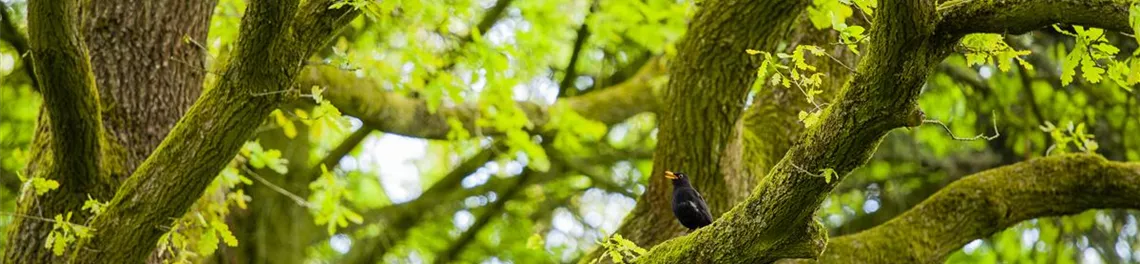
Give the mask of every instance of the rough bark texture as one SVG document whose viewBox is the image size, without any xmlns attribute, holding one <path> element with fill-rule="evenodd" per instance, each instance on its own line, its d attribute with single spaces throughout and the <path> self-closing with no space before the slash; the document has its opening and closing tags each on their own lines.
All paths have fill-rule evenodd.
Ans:
<svg viewBox="0 0 1140 264">
<path fill-rule="evenodd" d="M 927 75 L 946 55 L 959 34 L 935 30 L 941 21 L 933 1 L 880 1 L 867 52 L 850 83 L 823 114 L 817 126 L 809 128 L 797 144 L 760 184 L 746 202 L 738 206 L 712 225 L 687 236 L 669 241 L 655 247 L 639 261 L 647 263 L 670 263 L 682 260 L 690 262 L 739 262 L 766 263 L 782 258 L 816 258 L 826 245 L 826 235 L 820 232 L 820 226 L 812 221 L 811 216 L 837 181 L 828 184 L 819 176 L 821 169 L 835 170 L 840 178 L 865 162 L 886 133 L 894 128 L 920 125 L 924 117 L 915 102 Z"/>
<path fill-rule="evenodd" d="M 91 252 L 71 260 L 78 263 L 112 262 L 119 263 L 137 262 L 146 258 L 160 235 L 165 232 L 161 226 L 182 215 L 195 200 L 218 172 L 233 156 L 270 111 L 275 107 L 281 96 L 272 92 L 291 87 L 292 77 L 297 74 L 303 55 L 289 47 L 289 21 L 296 7 L 295 3 L 255 2 L 251 2 L 242 21 L 241 32 L 232 62 L 221 76 L 217 87 L 208 90 L 178 125 L 175 130 L 123 185 L 104 213 L 95 217 L 91 226 L 97 230 L 93 238 L 82 241 L 79 246 L 93 248 Z M 189 159 L 196 162 L 177 162 Z"/>
<path fill-rule="evenodd" d="M 951 40 L 935 38 L 933 26 L 935 20 L 933 1 L 882 1 L 870 37 L 871 43 L 850 84 L 823 113 L 819 123 L 805 132 L 803 137 L 760 184 L 746 202 L 739 205 L 715 223 L 683 238 L 675 239 L 653 248 L 644 261 L 648 263 L 667 263 L 683 259 L 699 262 L 743 262 L 766 263 L 780 258 L 799 257 L 813 257 L 819 254 L 826 243 L 826 237 L 811 217 L 834 185 L 817 176 L 822 169 L 832 169 L 841 177 L 864 163 L 874 151 L 882 137 L 891 129 L 921 123 L 921 112 L 917 110 L 917 96 L 929 70 L 948 53 Z"/>
<path fill-rule="evenodd" d="M 1092 209 L 1115 208 L 1140 208 L 1140 162 L 1127 163 L 1107 161 L 1101 156 L 1078 154 L 1040 158 L 982 172 L 959 180 L 939 191 L 930 198 L 891 221 L 860 233 L 838 237 L 830 243 L 819 261 L 825 263 L 938 263 L 970 241 L 987 237 L 1025 220 L 1042 217 L 1074 214 Z"/>
<path fill-rule="evenodd" d="M 329 9 L 330 1 L 314 0 L 304 4 L 251 1 L 243 19 L 236 50 L 230 64 L 225 66 L 216 88 L 207 90 L 156 149 L 121 186 L 104 212 L 92 219 L 93 237 L 81 240 L 64 258 L 51 257 L 40 243 L 21 243 L 25 238 L 46 236 L 45 226 L 13 229 L 13 243 L 29 246 L 6 250 L 6 259 L 16 263 L 41 263 L 69 261 L 75 263 L 134 263 L 144 261 L 170 221 L 181 216 L 218 172 L 233 156 L 262 120 L 282 100 L 279 91 L 291 88 L 304 59 L 358 13 L 350 8 Z M 92 75 L 79 33 L 78 5 L 74 0 L 55 3 L 34 3 L 29 13 L 35 22 L 30 25 L 50 34 L 33 35 L 33 52 L 42 56 L 35 59 L 50 65 L 42 73 L 62 75 L 39 78 L 65 81 L 60 84 L 44 85 L 44 89 L 61 89 L 62 94 L 45 91 L 45 106 L 49 114 L 40 119 L 54 130 L 68 131 L 67 145 L 52 141 L 50 133 L 44 133 L 35 144 L 67 147 L 51 150 L 57 153 L 68 153 L 67 157 L 53 157 L 52 152 L 40 151 L 34 154 L 40 162 L 34 162 L 39 171 L 53 172 L 60 168 L 84 168 L 59 179 L 67 199 L 39 199 L 55 203 L 21 203 L 22 208 L 35 208 L 49 213 L 75 211 L 86 197 L 78 198 L 85 190 L 97 198 L 110 198 L 109 176 L 120 169 L 119 164 L 104 163 L 101 168 L 100 161 L 129 151 L 110 146 L 114 151 L 101 150 L 99 107 Z M 94 20 L 91 31 L 110 30 L 126 39 L 141 38 L 151 35 L 134 35 L 133 30 L 114 31 L 118 26 L 134 24 L 115 15 L 126 15 L 121 8 L 90 9 Z M 118 81 L 140 81 L 134 76 L 108 79 L 117 93 L 129 93 L 133 84 L 114 83 Z M 155 14 L 158 4 L 147 2 L 133 10 L 143 13 L 141 21 L 162 16 Z M 160 35 L 181 37 L 160 41 L 162 48 L 196 32 L 167 32 L 163 28 Z M 148 130 L 145 134 L 123 137 L 129 140 L 143 140 L 154 131 Z M 126 67 L 167 66 L 163 63 L 138 65 L 128 62 Z M 89 182 L 102 183 L 82 190 L 73 189 Z M 150 51 L 149 47 L 136 47 L 147 52 L 167 52 L 160 47 Z M 84 114 L 74 115 L 54 108 L 70 109 Z M 51 42 L 34 42 L 38 37 L 52 37 Z M 165 80 L 148 80 L 161 85 L 170 84 Z M 113 113 L 114 104 L 101 109 Z M 187 91 L 171 88 L 174 95 Z M 115 69 L 106 74 L 112 75 L 123 69 Z M 170 69 L 175 72 L 192 68 Z M 34 47 L 50 47 L 40 51 Z M 194 24 L 203 21 L 190 19 Z"/>
<path fill-rule="evenodd" d="M 49 219 L 56 215 L 78 210 L 89 192 L 95 197 L 111 195 L 113 188 L 107 174 L 101 171 L 103 159 L 100 154 L 103 148 L 99 101 L 85 47 L 79 31 L 79 2 L 72 0 L 30 2 L 28 8 L 29 46 L 35 71 L 44 100 L 34 145 L 37 151 L 32 154 L 32 161 L 28 168 L 29 175 L 57 181 L 60 185 L 58 189 L 37 197 L 30 191 L 21 196 L 17 213 Z M 52 228 L 52 223 L 25 217 L 16 217 L 9 230 L 7 245 L 4 255 L 4 263 L 50 263 L 63 261 L 63 257 L 56 257 L 43 247 L 43 241 Z M 67 137 L 51 137 L 49 131 L 67 131 Z M 86 219 L 86 215 L 80 213 L 76 219 Z"/>
<path fill-rule="evenodd" d="M 736 182 L 738 177 L 744 177 L 739 171 L 740 151 L 730 147 L 741 131 L 736 125 L 743 112 L 747 93 L 755 77 L 755 70 L 760 64 L 746 53 L 745 49 L 773 50 L 790 27 L 795 18 L 806 5 L 808 1 L 768 1 L 757 3 L 750 1 L 707 1 L 691 22 L 688 33 L 678 45 L 679 54 L 670 65 L 670 81 L 666 90 L 664 103 L 659 115 L 660 131 L 652 175 L 647 190 L 617 232 L 641 246 L 648 247 L 683 233 L 685 229 L 677 223 L 671 210 L 670 201 L 671 184 L 661 175 L 666 170 L 686 172 L 692 178 L 695 187 L 709 203 L 714 217 L 726 211 L 746 194 L 734 191 L 726 182 Z"/>
<path fill-rule="evenodd" d="M 1077 24 L 1126 32 L 1131 30 L 1128 23 L 1128 8 L 1132 1 L 1124 0 L 1008 0 L 1004 1 L 951 1 L 937 7 L 943 19 L 939 25 L 939 32 L 961 35 L 972 33 L 1018 33 L 1038 29 L 1056 23 Z"/>
<path fill-rule="evenodd" d="M 91 55 L 91 61 L 103 109 L 103 125 L 117 153 L 107 153 L 117 156 L 117 161 L 123 162 L 114 174 L 119 179 L 126 178 L 155 149 L 200 94 L 205 70 L 206 50 L 198 45 L 205 42 L 216 0 L 191 1 L 177 0 L 145 1 L 137 0 L 92 0 L 85 5 L 83 23 L 85 40 Z"/>
</svg>

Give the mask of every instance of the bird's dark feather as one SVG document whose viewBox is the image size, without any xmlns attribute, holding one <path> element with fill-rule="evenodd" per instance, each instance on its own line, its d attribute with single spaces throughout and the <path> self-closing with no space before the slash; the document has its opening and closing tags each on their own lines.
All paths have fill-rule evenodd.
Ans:
<svg viewBox="0 0 1140 264">
<path fill-rule="evenodd" d="M 691 230 L 697 229 L 701 227 L 709 225 L 713 220 L 708 208 L 707 204 L 698 192 L 691 187 L 675 187 L 672 206 L 675 215 L 681 224 Z"/>
</svg>

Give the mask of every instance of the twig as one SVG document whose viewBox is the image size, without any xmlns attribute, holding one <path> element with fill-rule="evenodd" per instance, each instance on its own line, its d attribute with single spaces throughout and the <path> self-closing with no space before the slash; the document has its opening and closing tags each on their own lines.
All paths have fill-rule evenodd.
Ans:
<svg viewBox="0 0 1140 264">
<path fill-rule="evenodd" d="M 789 161 L 789 164 L 794 168 L 798 170 L 799 172 L 807 174 L 811 176 L 818 177 L 825 177 L 824 175 L 820 174 L 813 173 L 804 169 L 793 163 Z"/>
<path fill-rule="evenodd" d="M 16 217 L 20 217 L 23 218 L 36 220 L 53 223 L 57 223 L 58 222 L 53 219 L 45 218 L 41 217 L 23 214 L 11 212 L 8 212 L 0 211 L 0 214 L 8 215 Z M 82 225 L 70 223 L 70 224 L 80 226 L 87 227 Z"/>
<path fill-rule="evenodd" d="M 939 125 L 946 130 L 949 135 L 955 140 L 964 141 L 968 141 L 985 140 L 987 141 L 995 139 L 1000 136 L 1000 132 L 997 127 L 997 119 L 995 114 L 991 112 L 992 118 L 993 126 L 995 134 L 991 136 L 987 136 L 983 133 L 977 135 L 973 137 L 968 138 L 964 138 L 956 136 L 952 130 L 944 123 L 942 121 L 930 119 L 923 120 L 923 124 L 935 124 Z"/>
<path fill-rule="evenodd" d="M 857 71 L 853 68 L 845 64 L 841 61 L 833 56 L 829 53 L 828 52 L 824 52 L 822 53 L 836 62 L 840 65 L 852 72 L 856 72 Z"/>
<path fill-rule="evenodd" d="M 243 170 L 252 177 L 268 187 L 273 190 L 293 200 L 300 206 L 307 208 L 312 208 L 313 206 L 304 199 L 295 194 L 292 193 L 287 190 L 276 185 L 263 178 L 257 173 L 245 166 L 240 166 Z"/>
</svg>

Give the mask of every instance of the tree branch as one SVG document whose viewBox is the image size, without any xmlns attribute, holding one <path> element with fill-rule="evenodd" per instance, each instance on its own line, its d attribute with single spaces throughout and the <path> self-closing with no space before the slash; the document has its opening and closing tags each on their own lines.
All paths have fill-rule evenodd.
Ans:
<svg viewBox="0 0 1140 264">
<path fill-rule="evenodd" d="M 826 235 L 820 231 L 822 227 L 811 219 L 822 200 L 834 187 L 835 181 L 828 182 L 817 176 L 818 171 L 833 170 L 840 180 L 852 170 L 864 164 L 887 132 L 899 127 L 920 125 L 924 115 L 917 107 L 917 97 L 928 74 L 948 54 L 960 35 L 949 34 L 936 28 L 942 17 L 936 10 L 934 0 L 907 1 L 903 0 L 881 1 L 873 24 L 867 53 L 849 84 L 823 113 L 818 124 L 808 129 L 800 140 L 744 203 L 738 205 L 711 225 L 687 236 L 667 241 L 655 247 L 638 261 L 645 263 L 667 263 L 683 260 L 690 262 L 743 262 L 764 263 L 783 258 L 816 258 L 826 243 Z"/>
<path fill-rule="evenodd" d="M 669 201 L 671 186 L 661 173 L 667 170 L 680 170 L 692 176 L 693 184 L 708 202 L 712 215 L 720 215 L 745 198 L 748 193 L 736 191 L 737 186 L 727 183 L 743 177 L 740 168 L 742 157 L 739 141 L 741 130 L 738 120 L 743 116 L 749 91 L 757 76 L 755 71 L 761 62 L 743 51 L 750 49 L 770 51 L 775 50 L 798 16 L 811 1 L 706 1 L 692 18 L 686 34 L 677 45 L 678 53 L 670 62 L 669 81 L 658 117 L 658 140 L 649 181 L 637 204 L 616 233 L 644 247 L 652 246 L 685 233 L 685 229 L 676 223 Z M 586 263 L 596 260 L 602 255 L 603 250 L 596 250 L 578 262 Z M 714 263 L 698 259 L 672 259 L 673 263 Z"/>
<path fill-rule="evenodd" d="M 374 263 L 398 242 L 403 240 L 414 225 L 427 216 L 430 209 L 449 197 L 448 193 L 452 192 L 459 188 L 463 179 L 483 166 L 505 147 L 500 141 L 492 142 L 492 147 L 486 148 L 463 162 L 421 194 L 418 198 L 407 203 L 385 207 L 365 214 L 365 219 L 388 219 L 383 222 L 384 230 L 376 237 L 363 239 L 354 245 L 344 258 L 344 263 Z M 351 232 L 350 228 L 344 232 Z"/>
<path fill-rule="evenodd" d="M 947 256 L 974 239 L 984 238 L 1025 220 L 1042 217 L 1075 214 L 1091 209 L 1114 208 L 1140 208 L 1140 162 L 1113 162 L 1096 155 L 1076 154 L 1039 158 L 986 171 L 966 177 L 947 186 L 922 203 L 886 223 L 863 232 L 834 239 L 820 258 L 820 262 L 837 263 L 932 263 L 944 261 Z"/>
<path fill-rule="evenodd" d="M 306 175 L 306 179 L 316 179 L 323 173 L 322 166 L 331 171 L 339 164 L 342 159 L 374 131 L 371 127 L 364 126 L 355 131 L 344 139 L 344 140 L 328 153 L 322 160 L 307 171 L 304 175 Z"/>
<path fill-rule="evenodd" d="M 5 2 L 0 2 L 0 36 L 0 40 L 9 43 L 20 57 L 25 62 L 23 68 L 31 83 L 32 89 L 38 91 L 38 82 L 34 73 L 33 68 L 34 63 L 31 56 L 24 56 L 28 54 L 28 45 L 26 37 L 15 28 L 16 22 L 12 20 L 11 16 L 8 12 L 9 8 Z"/>
<path fill-rule="evenodd" d="M 457 118 L 468 131 L 481 130 L 483 135 L 498 135 L 502 131 L 494 131 L 489 128 L 476 128 L 475 124 L 479 113 L 478 107 L 472 103 L 453 107 L 441 107 L 433 113 L 429 111 L 424 100 L 409 98 L 394 92 L 387 92 L 371 81 L 356 77 L 348 73 L 332 67 L 310 67 L 303 72 L 302 87 L 317 85 L 327 88 L 325 97 L 346 114 L 359 118 L 366 125 L 384 132 L 429 139 L 446 139 L 451 127 L 447 122 L 449 118 Z M 587 118 L 610 124 L 618 123 L 636 114 L 655 110 L 658 103 L 655 89 L 649 80 L 664 73 L 663 66 L 658 63 L 651 63 L 642 68 L 636 77 L 598 92 L 576 97 L 564 99 L 572 109 Z M 541 127 L 549 121 L 548 113 L 544 106 L 528 102 L 518 102 L 536 128 Z"/>
<path fill-rule="evenodd" d="M 576 67 L 582 50 L 590 34 L 588 27 L 588 19 L 591 13 L 597 9 L 597 2 L 593 1 L 591 7 L 590 12 L 588 12 L 583 22 L 579 27 L 576 33 L 576 37 L 568 63 L 564 71 L 564 75 L 559 84 L 557 97 L 560 98 L 568 96 L 574 96 L 577 92 L 577 88 L 573 86 L 575 82 L 577 71 Z"/>
<path fill-rule="evenodd" d="M 937 7 L 938 12 L 942 18 L 937 27 L 940 32 L 956 35 L 963 35 L 971 33 L 1005 33 L 1018 34 L 1037 29 L 1056 23 L 1078 24 L 1125 32 L 1131 32 L 1128 21 L 1130 1 L 1118 0 L 1016 0 L 996 1 L 974 0 L 959 0 L 957 1 L 947 1 Z"/>
<path fill-rule="evenodd" d="M 820 121 L 807 129 L 799 140 L 745 201 L 734 207 L 712 224 L 686 236 L 667 241 L 655 247 L 638 261 L 646 263 L 699 262 L 766 263 L 782 258 L 815 258 L 822 250 L 827 241 L 822 227 L 811 219 L 813 214 L 838 181 L 829 181 L 817 176 L 823 170 L 833 170 L 840 179 L 868 159 L 888 131 L 903 126 L 915 126 L 921 123 L 920 112 L 917 108 L 917 98 L 927 75 L 949 52 L 954 40 L 935 35 L 932 25 L 937 19 L 932 0 L 912 1 L 880 1 L 872 28 L 867 53 L 849 84 L 821 114 Z"/>
<path fill-rule="evenodd" d="M 458 237 L 448 249 L 438 254 L 439 258 L 435 261 L 438 263 L 452 263 L 471 242 L 475 240 L 475 236 L 488 224 L 503 212 L 506 203 L 511 200 L 514 196 L 529 185 L 529 180 L 536 172 L 527 168 L 518 177 L 518 181 L 512 186 L 501 194 L 495 202 L 486 208 L 473 225 L 472 225 Z"/>
<path fill-rule="evenodd" d="M 61 181 L 64 190 L 72 190 L 78 193 L 90 192 L 98 196 L 110 197 L 112 180 L 106 175 L 100 175 L 100 156 L 103 147 L 101 139 L 103 131 L 99 101 L 86 48 L 82 39 L 79 24 L 78 0 L 58 0 L 54 1 L 33 1 L 28 3 L 29 46 L 33 64 L 39 80 L 50 131 L 67 134 L 67 140 L 53 139 L 49 143 L 52 153 L 52 164 L 48 166 L 45 177 Z"/>
<path fill-rule="evenodd" d="M 292 87 L 305 59 L 321 44 L 343 25 L 354 13 L 319 5 L 332 0 L 307 1 L 302 14 L 297 15 L 299 0 L 285 1 L 251 0 L 243 17 L 232 59 L 219 77 L 216 87 L 207 90 L 191 108 L 159 146 L 121 187 L 104 212 L 94 218 L 91 225 L 95 231 L 93 237 L 82 240 L 77 248 L 86 248 L 72 258 L 72 263 L 93 263 L 98 262 L 135 263 L 143 261 L 153 249 L 157 240 L 165 231 L 161 227 L 185 213 L 226 163 L 230 161 L 263 120 L 282 100 L 280 90 Z"/>
<path fill-rule="evenodd" d="M 340 0 L 311 0 L 304 3 L 294 21 L 295 25 L 293 32 L 295 34 L 293 43 L 297 47 L 305 54 L 313 54 L 319 49 L 327 46 L 327 43 L 331 40 L 330 36 L 338 35 L 345 26 L 359 15 L 360 11 L 350 5 L 344 5 L 338 8 L 330 8 L 334 3 L 341 2 Z"/>
<path fill-rule="evenodd" d="M 488 9 L 480 21 L 476 24 L 476 28 L 481 34 L 485 34 L 495 25 L 506 9 L 514 0 L 497 0 L 495 5 Z M 473 37 L 473 34 L 469 33 L 461 39 L 460 43 L 470 43 Z M 452 63 L 450 66 L 455 64 Z"/>
</svg>

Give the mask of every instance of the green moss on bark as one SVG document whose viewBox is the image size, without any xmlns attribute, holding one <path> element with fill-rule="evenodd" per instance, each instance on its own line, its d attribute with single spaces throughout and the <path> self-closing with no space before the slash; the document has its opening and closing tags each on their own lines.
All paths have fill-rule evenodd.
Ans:
<svg viewBox="0 0 1140 264">
<path fill-rule="evenodd" d="M 1077 154 L 1040 158 L 990 170 L 966 177 L 947 186 L 920 204 L 886 223 L 859 233 L 836 238 L 820 258 L 822 263 L 938 263 L 970 241 L 987 237 L 1022 221 L 1040 217 L 1076 214 L 1090 209 L 1107 208 L 1140 208 L 1140 163 L 1113 162 L 1096 155 Z"/>
</svg>

